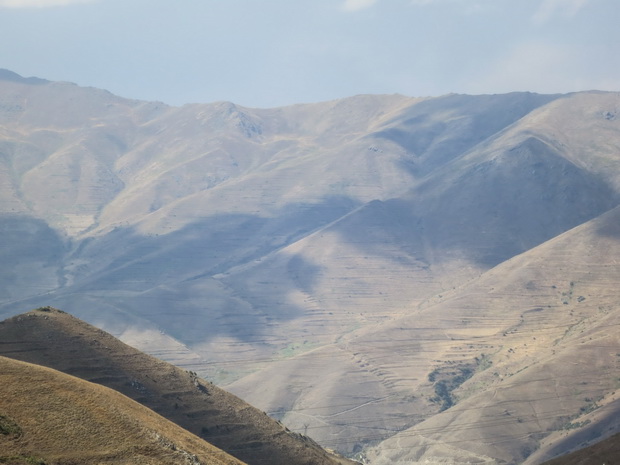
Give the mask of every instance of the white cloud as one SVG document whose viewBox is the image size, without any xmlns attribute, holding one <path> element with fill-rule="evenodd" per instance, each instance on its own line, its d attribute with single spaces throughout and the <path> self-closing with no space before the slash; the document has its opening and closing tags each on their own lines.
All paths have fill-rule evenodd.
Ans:
<svg viewBox="0 0 620 465">
<path fill-rule="evenodd" d="M 71 4 L 86 3 L 90 3 L 97 0 L 0 0 L 0 8 L 40 8 L 60 6 L 66 6 Z"/>
<path fill-rule="evenodd" d="M 376 0 L 346 0 L 342 8 L 346 11 L 356 11 L 371 7 L 373 5 L 378 1 Z"/>
<path fill-rule="evenodd" d="M 589 0 L 542 0 L 542 2 L 537 10 L 532 17 L 532 22 L 538 25 L 542 25 L 546 23 L 555 16 L 560 15 L 564 16 L 566 18 L 570 18 L 574 16 L 587 4 Z"/>
</svg>

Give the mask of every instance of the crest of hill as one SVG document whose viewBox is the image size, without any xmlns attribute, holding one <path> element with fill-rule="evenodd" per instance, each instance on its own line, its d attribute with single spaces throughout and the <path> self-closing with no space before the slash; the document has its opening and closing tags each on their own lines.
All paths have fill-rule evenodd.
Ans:
<svg viewBox="0 0 620 465">
<path fill-rule="evenodd" d="M 242 463 L 175 424 L 115 391 L 45 367 L 0 357 L 0 464 L 69 464 L 78 463 L 85 465 L 106 463 L 123 464 L 142 463 L 156 465 L 197 464 L 210 465 L 238 465 Z"/>
<path fill-rule="evenodd" d="M 42 365 L 115 390 L 138 402 L 234 456 L 250 464 L 345 464 L 353 462 L 330 454 L 310 439 L 290 432 L 277 422 L 238 398 L 199 378 L 193 372 L 187 372 L 134 349 L 108 334 L 64 312 L 47 307 L 0 322 L 0 355 L 35 364 Z"/>
<path fill-rule="evenodd" d="M 12 71 L 5 69 L 0 69 L 0 80 L 7 81 L 12 81 L 21 83 L 26 84 L 34 84 L 36 85 L 49 83 L 50 81 L 36 77 L 23 77 L 16 73 Z"/>
</svg>

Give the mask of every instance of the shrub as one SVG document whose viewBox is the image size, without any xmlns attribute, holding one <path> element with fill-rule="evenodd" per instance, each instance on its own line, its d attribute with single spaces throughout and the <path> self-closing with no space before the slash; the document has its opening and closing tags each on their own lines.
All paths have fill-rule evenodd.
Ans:
<svg viewBox="0 0 620 465">
<path fill-rule="evenodd" d="M 21 436 L 22 431 L 18 424 L 8 417 L 0 415 L 0 434 L 8 436 L 12 436 L 17 437 Z"/>
</svg>

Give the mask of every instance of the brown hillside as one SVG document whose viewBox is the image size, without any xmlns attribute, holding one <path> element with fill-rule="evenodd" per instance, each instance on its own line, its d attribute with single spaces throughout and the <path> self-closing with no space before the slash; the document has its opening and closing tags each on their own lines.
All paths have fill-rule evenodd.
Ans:
<svg viewBox="0 0 620 465">
<path fill-rule="evenodd" d="M 416 383 L 416 401 L 420 404 L 438 402 L 443 411 L 422 418 L 421 422 L 383 442 L 370 457 L 374 464 L 387 465 L 401 462 L 451 459 L 455 463 L 477 460 L 487 463 L 537 464 L 578 447 L 584 447 L 618 431 L 620 406 L 618 387 L 620 376 L 619 290 L 616 284 L 620 279 L 620 244 L 618 240 L 619 207 L 596 219 L 580 226 L 489 271 L 473 282 L 424 305 L 415 317 L 402 318 L 349 343 L 350 350 L 361 352 L 366 341 L 400 341 L 397 347 L 403 353 L 400 359 L 382 363 L 382 377 L 397 386 Z M 378 366 L 382 353 L 364 359 L 369 367 Z M 412 367 L 424 375 L 412 381 Z M 416 341 L 421 349 L 415 350 L 407 341 Z M 440 391 L 442 381 L 447 389 Z"/>
<path fill-rule="evenodd" d="M 0 357 L 0 464 L 81 465 L 109 464 L 192 465 L 234 465 L 242 463 L 150 410 L 113 390 L 40 366 Z"/>
<path fill-rule="evenodd" d="M 62 308 L 143 351 L 201 375 L 325 446 L 382 465 L 463 461 L 535 465 L 620 431 L 620 340 L 618 335 L 620 263 L 620 174 L 620 93 L 591 91 L 562 95 L 513 94 L 424 98 L 361 95 L 334 101 L 270 109 L 252 109 L 225 102 L 177 107 L 121 99 L 103 91 L 66 84 L 0 81 L 0 318 L 47 305 Z M 133 355 L 110 356 L 97 333 L 63 327 L 60 336 L 40 330 L 61 341 L 51 350 L 15 342 L 29 340 L 30 325 L 9 348 L 117 386 L 208 438 L 223 436 L 222 423 L 250 451 L 265 438 L 233 425 L 259 424 L 266 416 L 253 410 L 242 420 L 230 417 L 207 394 L 196 395 L 192 377 L 173 374 Z M 265 441 L 286 437 L 296 443 L 276 424 Z M 218 409 L 217 418 L 200 411 Z"/>
<path fill-rule="evenodd" d="M 49 367 L 80 378 L 109 387 L 137 401 L 211 443 L 250 464 L 334 464 L 351 462 L 331 456 L 310 439 L 291 433 L 266 415 L 234 396 L 200 379 L 193 373 L 184 371 L 129 347 L 112 336 L 65 313 L 51 308 L 43 308 L 0 322 L 0 354 L 12 358 Z"/>
<path fill-rule="evenodd" d="M 592 446 L 583 449 L 549 461 L 542 465 L 596 465 L 607 464 L 611 465 L 617 463 L 620 456 L 620 434 L 615 435 Z"/>
<path fill-rule="evenodd" d="M 485 459 L 518 464 L 563 437 L 573 435 L 579 422 L 597 421 L 579 414 L 595 407 L 593 400 L 612 393 L 615 387 L 617 333 L 608 330 L 618 316 L 619 244 L 617 212 L 599 216 L 617 205 L 620 119 L 608 119 L 602 108 L 616 104 L 617 96 L 592 93 L 568 96 L 536 110 L 421 181 L 408 193 L 392 200 L 371 202 L 343 219 L 248 268 L 223 276 L 223 280 L 249 301 L 256 295 L 275 306 L 280 294 L 268 300 L 271 289 L 286 289 L 289 303 L 296 284 L 300 291 L 297 301 L 315 308 L 305 316 L 305 327 L 324 325 L 340 334 L 338 341 L 285 360 L 275 359 L 272 364 L 225 387 L 266 411 L 282 411 L 282 421 L 295 431 L 306 431 L 324 445 L 355 452 L 393 436 L 366 456 L 376 465 L 421 460 L 468 458 L 463 449 L 473 450 Z M 585 324 L 597 326 L 597 333 L 577 342 L 562 336 L 579 334 Z M 328 361 L 321 382 L 314 382 L 313 371 Z M 390 295 L 403 298 L 402 313 L 390 305 L 395 302 Z M 424 441 L 418 431 L 437 432 Z M 556 392 L 550 373 L 560 375 Z M 351 325 L 351 315 L 359 315 L 358 326 Z M 478 421 L 480 415 L 502 424 Z M 600 337 L 608 347 L 595 348 Z M 598 433 L 610 434 L 601 424 Z M 546 383 L 535 382 L 539 374 Z"/>
</svg>

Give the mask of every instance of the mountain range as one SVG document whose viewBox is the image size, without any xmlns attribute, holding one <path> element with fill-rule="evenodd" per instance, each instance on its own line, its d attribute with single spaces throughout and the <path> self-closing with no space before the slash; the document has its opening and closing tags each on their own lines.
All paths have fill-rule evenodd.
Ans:
<svg viewBox="0 0 620 465">
<path fill-rule="evenodd" d="M 561 95 L 515 94 L 414 98 L 397 95 L 361 95 L 334 101 L 269 109 L 246 108 L 227 102 L 170 107 L 162 103 L 123 99 L 102 90 L 0 72 L 0 316 L 11 317 L 31 308 L 51 305 L 63 309 L 143 351 L 204 377 L 268 413 L 293 431 L 370 464 L 427 463 L 537 463 L 596 442 L 619 431 L 617 389 L 620 385 L 618 323 L 620 164 L 620 93 L 592 91 Z"/>
</svg>

